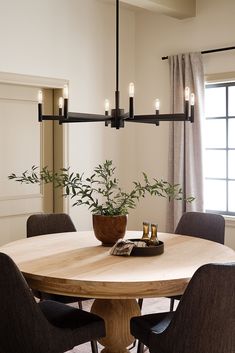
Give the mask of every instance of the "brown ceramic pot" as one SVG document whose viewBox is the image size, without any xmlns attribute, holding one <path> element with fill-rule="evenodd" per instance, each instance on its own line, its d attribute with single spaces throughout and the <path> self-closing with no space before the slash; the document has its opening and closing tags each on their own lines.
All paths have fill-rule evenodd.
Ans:
<svg viewBox="0 0 235 353">
<path fill-rule="evenodd" d="M 127 221 L 127 215 L 113 216 L 93 215 L 93 227 L 96 238 L 101 241 L 103 246 L 111 246 L 115 244 L 117 240 L 124 237 L 126 229 Z"/>
</svg>

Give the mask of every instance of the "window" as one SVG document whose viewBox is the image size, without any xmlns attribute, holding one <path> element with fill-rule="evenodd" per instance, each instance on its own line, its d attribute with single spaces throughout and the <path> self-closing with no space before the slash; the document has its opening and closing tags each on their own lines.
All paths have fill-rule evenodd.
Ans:
<svg viewBox="0 0 235 353">
<path fill-rule="evenodd" d="M 235 82 L 231 83 L 211 84 L 206 86 L 205 95 L 205 108 L 206 112 L 205 133 L 205 156 L 204 161 L 205 179 L 205 206 L 207 211 L 216 212 L 227 215 L 235 215 Z"/>
</svg>

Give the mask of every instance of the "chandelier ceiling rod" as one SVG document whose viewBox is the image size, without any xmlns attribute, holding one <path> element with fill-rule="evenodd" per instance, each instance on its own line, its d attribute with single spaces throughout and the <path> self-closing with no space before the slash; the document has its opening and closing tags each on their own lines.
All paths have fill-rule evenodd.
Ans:
<svg viewBox="0 0 235 353">
<path fill-rule="evenodd" d="M 112 117 L 113 115 L 115 119 L 114 122 L 114 126 L 112 126 L 112 120 L 111 123 L 111 127 L 114 127 L 119 128 L 120 126 L 119 117 L 120 113 L 119 109 L 120 105 L 120 101 L 119 82 L 119 0 L 116 0 L 116 82 L 115 101 L 115 111 L 113 110 L 111 111 Z M 109 122 L 106 122 L 106 126 L 108 126 Z"/>
<path fill-rule="evenodd" d="M 43 115 L 42 111 L 43 109 L 43 96 L 42 91 L 39 91 L 38 96 L 38 121 L 41 122 L 44 120 L 54 120 L 59 121 L 60 124 L 67 123 L 96 122 L 105 122 L 105 126 L 111 125 L 112 128 L 118 129 L 124 127 L 125 122 L 129 122 L 151 124 L 158 126 L 161 121 L 189 121 L 194 122 L 194 94 L 192 93 L 191 95 L 188 87 L 185 88 L 185 96 L 184 111 L 183 113 L 169 114 L 159 114 L 160 102 L 157 98 L 155 104 L 155 113 L 148 115 L 134 115 L 134 84 L 130 82 L 129 89 L 129 112 L 125 114 L 124 109 L 120 108 L 119 74 L 119 10 L 120 12 L 119 0 L 116 0 L 116 79 L 115 102 L 115 108 L 110 111 L 109 106 L 109 101 L 105 99 L 105 114 L 93 114 L 69 112 L 68 109 L 68 85 L 64 85 L 63 96 L 59 98 L 58 110 L 58 114 L 54 115 Z"/>
<path fill-rule="evenodd" d="M 116 0 L 116 91 L 119 91 L 119 0 Z"/>
</svg>

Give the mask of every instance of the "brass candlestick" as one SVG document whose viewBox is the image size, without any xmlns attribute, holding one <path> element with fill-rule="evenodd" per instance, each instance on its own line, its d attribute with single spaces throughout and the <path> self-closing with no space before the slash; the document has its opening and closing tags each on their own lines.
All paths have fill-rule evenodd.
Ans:
<svg viewBox="0 0 235 353">
<path fill-rule="evenodd" d="M 142 239 L 144 240 L 148 240 L 149 242 L 149 223 L 147 222 L 143 222 L 143 234 Z"/>
<path fill-rule="evenodd" d="M 155 224 L 151 224 L 151 236 L 148 243 L 149 246 L 155 246 L 159 244 L 159 241 L 157 235 L 157 226 L 159 225 Z"/>
</svg>

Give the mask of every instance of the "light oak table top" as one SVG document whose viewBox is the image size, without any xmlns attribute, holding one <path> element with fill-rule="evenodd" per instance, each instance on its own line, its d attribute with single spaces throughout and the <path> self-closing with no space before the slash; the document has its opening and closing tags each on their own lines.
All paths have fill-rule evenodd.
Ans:
<svg viewBox="0 0 235 353">
<path fill-rule="evenodd" d="M 0 248 L 0 251 L 10 255 L 23 273 L 29 284 L 32 288 L 53 293 L 82 296 L 93 298 L 126 299 L 176 295 L 182 294 L 188 282 L 197 268 L 206 263 L 215 262 L 223 263 L 235 261 L 235 253 L 232 249 L 217 243 L 192 237 L 163 233 L 159 233 L 159 239 L 165 242 L 165 249 L 164 254 L 158 256 L 144 257 L 127 257 L 113 256 L 109 254 L 110 248 L 104 247 L 97 241 L 92 231 L 83 232 L 63 233 L 40 236 L 21 240 L 10 243 Z M 134 238 L 141 237 L 141 232 L 128 231 L 125 238 Z"/>
<path fill-rule="evenodd" d="M 230 262 L 235 261 L 235 252 L 223 245 L 193 237 L 159 233 L 159 239 L 165 242 L 165 251 L 162 255 L 149 257 L 129 257 L 113 256 L 109 254 L 110 248 L 103 247 L 96 239 L 92 231 L 86 232 L 61 233 L 35 237 L 14 242 L 0 248 L 0 251 L 4 252 L 11 256 L 23 273 L 29 284 L 34 289 L 54 293 L 76 296 L 82 296 L 92 298 L 96 298 L 90 310 L 104 318 L 106 329 L 106 336 L 98 341 L 105 347 L 101 353 L 129 353 L 127 348 L 134 340 L 130 333 L 130 318 L 140 315 L 140 309 L 135 298 L 140 298 L 175 295 L 183 293 L 190 279 L 197 268 L 206 263 L 213 262 Z M 126 238 L 136 238 L 141 237 L 141 232 L 127 232 Z"/>
</svg>

